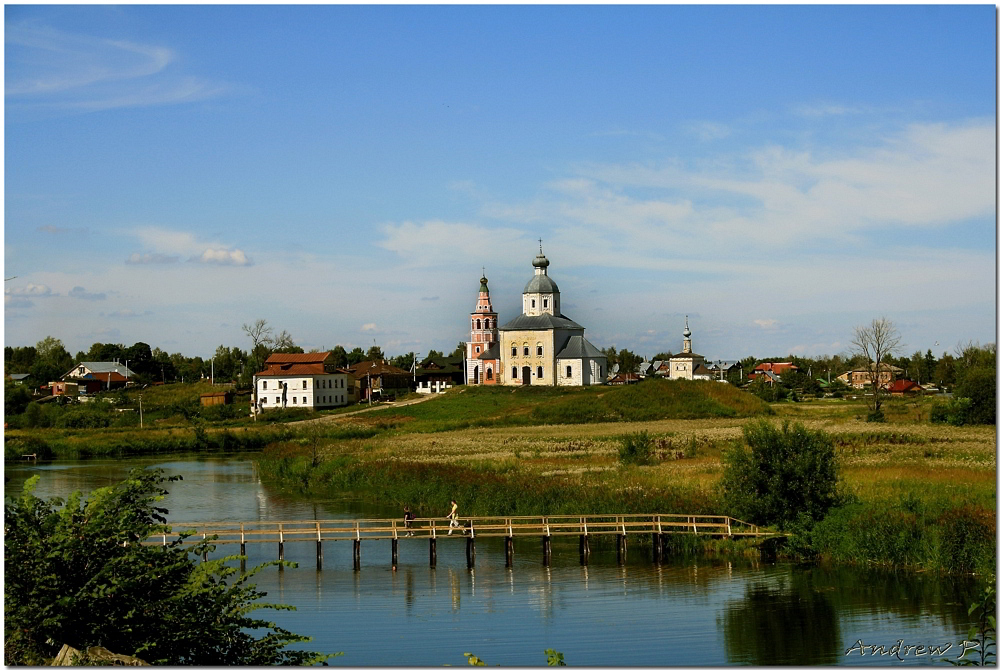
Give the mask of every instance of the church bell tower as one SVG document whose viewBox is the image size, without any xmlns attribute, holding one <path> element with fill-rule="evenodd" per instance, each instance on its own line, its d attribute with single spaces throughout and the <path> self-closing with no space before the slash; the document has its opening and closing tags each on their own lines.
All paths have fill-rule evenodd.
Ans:
<svg viewBox="0 0 1000 670">
<path fill-rule="evenodd" d="M 493 366 L 487 371 L 480 358 L 481 354 L 487 351 L 498 339 L 497 313 L 493 311 L 489 293 L 488 281 L 484 274 L 480 281 L 480 287 L 475 311 L 470 314 L 470 338 L 466 348 L 466 384 L 494 383 Z"/>
</svg>

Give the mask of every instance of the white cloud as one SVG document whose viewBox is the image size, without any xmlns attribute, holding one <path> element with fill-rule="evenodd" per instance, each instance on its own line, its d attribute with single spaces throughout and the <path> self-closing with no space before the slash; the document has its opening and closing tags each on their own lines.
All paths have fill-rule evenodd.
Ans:
<svg viewBox="0 0 1000 670">
<path fill-rule="evenodd" d="M 361 332 L 373 332 L 377 330 L 376 323 L 366 323 L 361 326 Z"/>
<path fill-rule="evenodd" d="M 202 263 L 220 265 L 245 266 L 252 264 L 241 249 L 206 249 L 200 256 L 191 259 Z"/>
<path fill-rule="evenodd" d="M 778 322 L 774 319 L 755 319 L 753 323 L 764 329 L 772 329 L 777 326 Z"/>
</svg>

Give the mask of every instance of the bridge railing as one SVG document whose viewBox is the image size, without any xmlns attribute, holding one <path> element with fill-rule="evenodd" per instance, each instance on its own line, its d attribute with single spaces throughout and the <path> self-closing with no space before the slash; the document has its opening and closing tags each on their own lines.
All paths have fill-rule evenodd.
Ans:
<svg viewBox="0 0 1000 670">
<path fill-rule="evenodd" d="M 191 543 L 215 536 L 214 544 L 278 543 L 310 541 L 367 540 L 446 537 L 452 535 L 475 537 L 501 537 L 579 535 L 625 535 L 638 533 L 665 534 L 685 533 L 710 536 L 753 537 L 769 536 L 774 534 L 753 524 L 727 516 L 714 515 L 654 514 L 620 514 L 614 515 L 489 516 L 459 517 L 459 527 L 452 527 L 447 518 L 416 518 L 408 528 L 402 519 L 346 519 L 281 521 L 170 523 L 171 531 L 151 539 L 166 543 L 179 537 L 180 533 L 191 532 L 184 542 Z"/>
</svg>

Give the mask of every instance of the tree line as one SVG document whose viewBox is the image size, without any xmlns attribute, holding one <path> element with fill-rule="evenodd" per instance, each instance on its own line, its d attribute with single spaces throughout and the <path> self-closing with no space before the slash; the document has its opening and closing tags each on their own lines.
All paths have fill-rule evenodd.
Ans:
<svg viewBox="0 0 1000 670">
<path fill-rule="evenodd" d="M 48 336 L 33 346 L 5 346 L 5 374 L 29 374 L 32 384 L 39 385 L 56 380 L 81 362 L 117 362 L 128 365 L 139 383 L 190 381 L 213 377 L 216 382 L 233 383 L 242 388 L 251 386 L 253 374 L 263 369 L 265 360 L 273 353 L 306 353 L 303 348 L 295 344 L 293 337 L 286 329 L 275 335 L 273 327 L 262 319 L 241 327 L 249 342 L 247 347 L 219 345 L 212 356 L 206 359 L 199 356 L 190 357 L 178 352 L 170 353 L 141 341 L 130 345 L 96 342 L 87 350 L 71 354 L 60 339 Z M 389 357 L 375 344 L 366 350 L 356 346 L 348 351 L 342 344 L 332 348 L 330 361 L 335 367 L 345 368 L 364 361 L 383 361 L 408 371 L 413 364 L 414 352 Z M 423 360 L 444 357 L 443 353 L 432 349 Z M 450 356 L 464 356 L 464 345 L 460 342 Z"/>
</svg>

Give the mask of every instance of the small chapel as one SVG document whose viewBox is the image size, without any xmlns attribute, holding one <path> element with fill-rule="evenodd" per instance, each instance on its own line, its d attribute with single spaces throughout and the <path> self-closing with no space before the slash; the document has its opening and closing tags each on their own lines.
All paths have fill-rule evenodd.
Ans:
<svg viewBox="0 0 1000 670">
<path fill-rule="evenodd" d="M 492 309 L 486 276 L 482 276 L 476 309 L 471 315 L 471 336 L 467 346 L 466 384 L 577 386 L 604 384 L 607 373 L 607 360 L 605 355 L 584 337 L 584 327 L 561 313 L 559 288 L 548 275 L 549 260 L 544 256 L 540 243 L 539 253 L 532 262 L 534 273 L 522 292 L 522 314 L 501 326 L 497 327 L 497 313 Z"/>
</svg>

